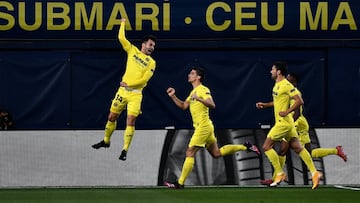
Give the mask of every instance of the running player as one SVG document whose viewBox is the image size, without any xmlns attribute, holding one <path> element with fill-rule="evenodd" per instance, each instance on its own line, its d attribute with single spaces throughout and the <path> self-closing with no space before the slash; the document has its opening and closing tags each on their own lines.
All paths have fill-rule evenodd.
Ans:
<svg viewBox="0 0 360 203">
<path fill-rule="evenodd" d="M 98 149 L 102 147 L 106 148 L 110 147 L 110 139 L 112 134 L 116 128 L 117 120 L 122 111 L 127 107 L 127 114 L 126 127 L 123 138 L 124 142 L 123 149 L 119 158 L 121 160 L 125 161 L 127 158 L 127 154 L 135 129 L 135 123 L 136 119 L 141 112 L 142 92 L 143 88 L 147 85 L 147 83 L 153 75 L 156 65 L 155 60 L 150 56 L 155 48 L 156 38 L 151 35 L 146 36 L 143 38 L 140 50 L 126 39 L 125 34 L 125 19 L 121 19 L 121 23 L 118 36 L 120 42 L 123 48 L 127 53 L 127 60 L 126 69 L 121 81 L 120 86 L 113 100 L 111 105 L 107 123 L 105 127 L 104 137 L 103 140 L 96 144 L 92 145 L 93 148 Z"/>
<path fill-rule="evenodd" d="M 285 79 L 285 74 L 287 70 L 287 64 L 284 62 L 275 62 L 272 67 L 271 72 L 271 76 L 275 81 L 272 93 L 273 97 L 273 101 L 268 103 L 258 102 L 256 103 L 256 107 L 260 109 L 263 108 L 274 107 L 275 125 L 271 128 L 263 145 L 264 152 L 270 161 L 276 174 L 274 181 L 270 186 L 277 186 L 281 181 L 285 180 L 286 176 L 281 167 L 279 157 L 275 150 L 273 148 L 274 142 L 279 142 L 284 139 L 288 142 L 290 147 L 297 153 L 304 162 L 312 174 L 312 180 L 313 184 L 312 189 L 316 189 L 318 187 L 320 178 L 321 178 L 322 174 L 316 170 L 315 166 L 308 151 L 302 147 L 298 139 L 294 121 L 291 112 L 300 107 L 303 103 L 303 101 L 300 93 L 290 82 Z M 290 106 L 290 100 L 294 98 L 294 104 Z"/>
<path fill-rule="evenodd" d="M 301 145 L 307 149 L 313 158 L 321 158 L 330 155 L 336 155 L 340 157 L 345 163 L 347 160 L 347 156 L 344 152 L 342 146 L 337 146 L 334 148 L 318 148 L 312 149 L 310 143 L 311 142 L 309 134 L 309 125 L 306 118 L 303 114 L 303 104 L 299 108 L 294 111 L 293 116 L 295 123 L 296 130 L 298 134 Z M 280 164 L 283 169 L 286 159 L 286 155 L 288 148 L 288 143 L 282 140 L 279 154 Z M 298 82 L 298 76 L 294 73 L 288 73 L 286 79 L 296 87 Z M 264 185 L 270 185 L 275 178 L 276 174 L 274 174 L 272 179 L 265 180 L 261 180 L 260 183 Z M 291 100 L 292 105 L 294 100 Z"/>
<path fill-rule="evenodd" d="M 175 94 L 175 89 L 170 86 L 167 90 L 168 95 L 178 107 L 184 110 L 190 108 L 194 129 L 195 129 L 187 148 L 186 155 L 181 174 L 177 182 L 173 183 L 167 182 L 163 184 L 169 188 L 181 189 L 184 188 L 185 181 L 192 170 L 195 162 L 194 156 L 198 150 L 205 147 L 214 158 L 217 158 L 234 153 L 241 150 L 246 150 L 249 152 L 254 152 L 259 155 L 261 153 L 256 146 L 247 142 L 243 145 L 226 145 L 218 149 L 217 140 L 214 133 L 214 127 L 212 122 L 209 117 L 209 109 L 215 109 L 215 104 L 213 100 L 209 89 L 205 86 L 202 83 L 205 73 L 203 68 L 197 67 L 193 67 L 188 76 L 188 82 L 192 84 L 193 89 L 185 101 L 180 100 Z"/>
</svg>

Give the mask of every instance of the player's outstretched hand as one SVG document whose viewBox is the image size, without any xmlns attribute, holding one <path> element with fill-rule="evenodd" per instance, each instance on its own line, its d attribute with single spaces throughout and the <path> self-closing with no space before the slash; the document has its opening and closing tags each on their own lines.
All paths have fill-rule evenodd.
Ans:
<svg viewBox="0 0 360 203">
<path fill-rule="evenodd" d="M 175 94 L 175 89 L 171 87 L 169 87 L 166 92 L 167 92 L 167 93 L 169 97 L 173 97 Z"/>
<path fill-rule="evenodd" d="M 264 103 L 262 102 L 257 102 L 256 105 L 257 108 L 260 109 L 264 108 Z"/>
</svg>

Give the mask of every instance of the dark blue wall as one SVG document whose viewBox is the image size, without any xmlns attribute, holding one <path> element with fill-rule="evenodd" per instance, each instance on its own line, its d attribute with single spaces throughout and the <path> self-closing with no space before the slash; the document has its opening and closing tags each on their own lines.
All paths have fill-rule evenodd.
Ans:
<svg viewBox="0 0 360 203">
<path fill-rule="evenodd" d="M 330 127 L 337 126 L 360 126 L 359 114 L 360 110 L 359 82 L 360 52 L 357 48 L 274 48 L 259 48 L 247 49 L 240 46 L 236 48 L 225 45 L 221 47 L 206 46 L 195 49 L 176 49 L 176 42 L 166 47 L 159 46 L 154 56 L 158 65 L 153 77 L 144 91 L 143 112 L 137 122 L 137 129 L 161 129 L 167 126 L 175 126 L 179 128 L 191 128 L 189 112 L 178 109 L 166 95 L 166 88 L 170 86 L 175 87 L 180 98 L 184 99 L 191 90 L 191 85 L 187 83 L 187 75 L 192 64 L 199 64 L 207 68 L 205 83 L 212 91 L 217 107 L 210 113 L 217 128 L 258 128 L 260 124 L 272 124 L 272 109 L 258 110 L 254 106 L 257 101 L 270 101 L 273 82 L 270 77 L 271 63 L 277 60 L 286 60 L 289 65 L 289 71 L 296 72 L 301 78 L 299 88 L 302 92 L 305 102 L 305 113 L 313 127 L 320 126 Z M 2 90 L 0 106 L 9 110 L 16 121 L 18 129 L 102 129 L 106 120 L 111 100 L 117 89 L 125 64 L 126 54 L 119 48 L 104 50 L 89 49 L 75 50 L 50 50 L 34 49 L 5 51 L 0 51 L 0 83 Z M 125 124 L 124 114 L 119 121 L 119 129 Z"/>
</svg>

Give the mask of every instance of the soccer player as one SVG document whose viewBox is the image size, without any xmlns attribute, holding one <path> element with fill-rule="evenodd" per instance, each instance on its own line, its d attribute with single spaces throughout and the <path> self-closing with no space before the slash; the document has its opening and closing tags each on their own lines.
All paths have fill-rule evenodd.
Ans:
<svg viewBox="0 0 360 203">
<path fill-rule="evenodd" d="M 298 139 L 294 121 L 291 112 L 303 105 L 303 101 L 300 93 L 285 77 L 287 69 L 287 64 L 284 62 L 275 62 L 270 71 L 272 79 L 276 80 L 272 91 L 273 101 L 267 103 L 259 102 L 256 103 L 256 107 L 259 109 L 271 107 L 274 107 L 275 125 L 271 128 L 263 145 L 263 149 L 266 155 L 273 167 L 276 174 L 274 181 L 270 186 L 277 186 L 282 181 L 286 179 L 286 174 L 284 173 L 280 164 L 279 156 L 273 148 L 274 142 L 279 142 L 284 139 L 288 142 L 290 147 L 297 153 L 304 162 L 312 174 L 312 182 L 313 184 L 312 189 L 316 189 L 318 187 L 320 178 L 321 178 L 322 174 L 316 170 L 315 166 L 308 151 L 302 147 Z M 294 98 L 294 104 L 290 106 L 290 100 Z"/>
<path fill-rule="evenodd" d="M 202 84 L 205 74 L 204 69 L 199 67 L 193 67 L 188 75 L 188 82 L 192 84 L 193 89 L 185 101 L 180 100 L 175 94 L 175 89 L 170 86 L 167 90 L 167 94 L 178 107 L 184 110 L 190 108 L 194 129 L 195 129 L 187 148 L 186 155 L 181 174 L 177 182 L 173 183 L 166 182 L 163 184 L 169 188 L 181 189 L 184 188 L 185 181 L 192 170 L 195 162 L 194 158 L 197 151 L 200 149 L 205 147 L 212 156 L 212 157 L 217 158 L 234 153 L 241 150 L 246 150 L 249 152 L 254 152 L 259 156 L 260 152 L 256 146 L 247 142 L 243 145 L 226 145 L 218 149 L 217 140 L 214 133 L 214 127 L 212 122 L 209 117 L 209 109 L 215 109 L 215 104 L 213 100 L 209 89 Z"/>
<path fill-rule="evenodd" d="M 143 88 L 147 85 L 147 83 L 153 75 L 156 65 L 155 60 L 150 56 L 154 51 L 156 42 L 156 38 L 151 35 L 146 36 L 143 38 L 140 50 L 126 39 L 125 34 L 125 19 L 121 19 L 121 23 L 118 36 L 120 42 L 123 48 L 127 53 L 127 58 L 126 69 L 121 81 L 120 86 L 112 102 L 105 129 L 103 140 L 96 144 L 92 145 L 93 148 L 98 149 L 102 147 L 106 148 L 110 147 L 110 139 L 112 134 L 116 128 L 117 120 L 122 111 L 127 107 L 127 114 L 126 127 L 123 138 L 124 142 L 123 149 L 119 158 L 121 160 L 125 161 L 127 158 L 127 154 L 135 129 L 135 123 L 136 119 L 141 112 L 142 92 Z"/>
<path fill-rule="evenodd" d="M 307 149 L 313 158 L 319 158 L 324 157 L 330 155 L 336 155 L 340 157 L 345 163 L 347 160 L 347 156 L 344 152 L 342 146 L 337 146 L 334 148 L 318 148 L 312 149 L 310 143 L 311 142 L 309 134 L 309 125 L 306 119 L 303 114 L 303 105 L 302 105 L 294 111 L 293 116 L 295 123 L 296 130 L 298 134 L 301 145 Z M 286 155 L 288 148 L 288 143 L 282 140 L 279 154 L 280 164 L 283 169 L 284 164 L 285 166 Z M 288 73 L 286 79 L 296 87 L 298 82 L 298 76 L 294 73 Z M 261 184 L 266 185 L 270 185 L 273 181 L 276 175 L 274 174 L 272 179 L 264 180 L 260 181 Z M 294 100 L 291 100 L 291 104 L 292 104 Z"/>
</svg>

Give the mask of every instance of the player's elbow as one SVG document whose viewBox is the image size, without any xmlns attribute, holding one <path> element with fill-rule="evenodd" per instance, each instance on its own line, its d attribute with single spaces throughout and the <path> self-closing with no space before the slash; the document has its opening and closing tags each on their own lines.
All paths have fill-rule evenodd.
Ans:
<svg viewBox="0 0 360 203">
<path fill-rule="evenodd" d="M 185 110 L 187 109 L 186 105 L 183 103 L 179 103 L 181 104 L 177 104 L 177 105 L 180 109 Z"/>
<path fill-rule="evenodd" d="M 214 109 L 216 108 L 215 102 L 211 100 L 208 105 L 209 108 Z"/>
<path fill-rule="evenodd" d="M 304 100 L 302 99 L 299 100 L 300 105 L 304 105 Z"/>
</svg>

